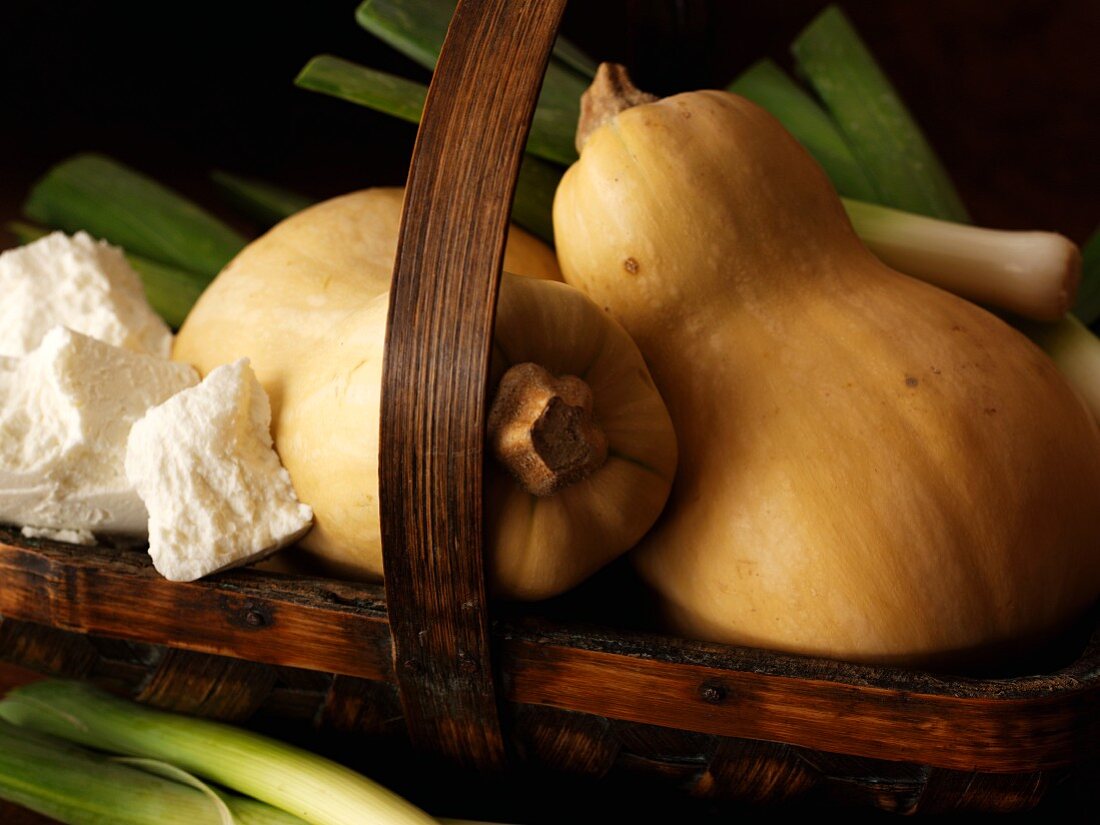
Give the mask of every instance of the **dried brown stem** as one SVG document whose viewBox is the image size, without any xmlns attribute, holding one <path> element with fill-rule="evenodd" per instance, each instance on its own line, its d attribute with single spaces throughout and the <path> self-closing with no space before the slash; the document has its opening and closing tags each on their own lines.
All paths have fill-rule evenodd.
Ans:
<svg viewBox="0 0 1100 825">
<path fill-rule="evenodd" d="M 642 91 L 634 86 L 625 67 L 619 64 L 605 62 L 600 65 L 592 83 L 581 97 L 581 110 L 575 142 L 579 154 L 589 135 L 620 112 L 635 106 L 656 101 L 657 97 Z"/>
<path fill-rule="evenodd" d="M 488 421 L 488 442 L 494 457 L 533 495 L 549 495 L 588 476 L 604 464 L 608 450 L 607 438 L 593 416 L 591 390 L 583 380 L 574 376 L 555 377 L 537 364 L 525 363 L 511 367 L 502 377 L 491 405 Z"/>
</svg>

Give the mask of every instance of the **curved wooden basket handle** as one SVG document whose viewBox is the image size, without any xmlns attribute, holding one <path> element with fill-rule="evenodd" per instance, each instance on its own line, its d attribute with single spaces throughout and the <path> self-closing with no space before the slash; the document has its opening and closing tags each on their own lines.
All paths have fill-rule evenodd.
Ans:
<svg viewBox="0 0 1100 825">
<path fill-rule="evenodd" d="M 566 0 L 461 0 L 456 9 L 432 80 L 411 161 L 392 287 L 382 381 L 379 488 L 386 591 L 397 678 L 413 745 L 483 771 L 501 767 L 505 759 L 489 644 L 482 547 L 482 473 L 486 386 L 497 293 L 513 194 L 531 118 Z"/>
</svg>

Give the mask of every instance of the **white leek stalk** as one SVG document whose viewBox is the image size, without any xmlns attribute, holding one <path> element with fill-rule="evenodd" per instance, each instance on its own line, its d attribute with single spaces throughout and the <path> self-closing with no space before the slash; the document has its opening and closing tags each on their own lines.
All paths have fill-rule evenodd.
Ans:
<svg viewBox="0 0 1100 825">
<path fill-rule="evenodd" d="M 315 825 L 437 825 L 437 821 L 396 794 L 353 771 L 305 750 L 232 726 L 160 711 L 114 697 L 83 683 L 47 680 L 15 688 L 0 703 L 0 718 L 23 727 L 108 752 L 159 760 L 281 809 Z"/>
<path fill-rule="evenodd" d="M 67 743 L 0 721 L 0 797 L 69 825 L 222 825 L 227 820 L 217 811 L 227 809 L 235 825 L 304 825 L 302 820 L 266 804 L 238 797 L 223 796 L 223 807 L 201 791 L 154 774 L 118 763 L 105 756 L 89 752 Z"/>
<path fill-rule="evenodd" d="M 858 236 L 878 258 L 892 268 L 945 289 L 977 303 L 997 307 L 1033 320 L 1053 321 L 1062 317 L 1074 304 L 1081 275 L 1081 255 L 1078 247 L 1065 236 L 1052 232 L 994 230 L 934 219 L 873 204 L 844 199 L 844 205 Z"/>
</svg>

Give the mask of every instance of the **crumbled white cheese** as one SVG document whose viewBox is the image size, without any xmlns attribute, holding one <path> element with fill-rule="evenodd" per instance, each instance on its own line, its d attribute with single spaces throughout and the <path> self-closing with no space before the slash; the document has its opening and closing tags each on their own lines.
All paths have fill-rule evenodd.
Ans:
<svg viewBox="0 0 1100 825">
<path fill-rule="evenodd" d="M 4 251 L 0 260 L 0 355 L 19 356 L 32 352 L 51 328 L 61 325 L 99 340 L 134 351 L 168 358 L 173 336 L 166 324 L 149 306 L 139 277 L 118 248 L 95 240 L 82 231 L 70 237 L 61 232 L 55 232 L 28 245 Z"/>
<path fill-rule="evenodd" d="M 126 478 L 124 466 L 126 443 L 130 428 L 151 407 L 162 402 L 180 390 L 198 383 L 198 376 L 191 367 L 121 349 L 59 326 L 48 332 L 37 349 L 23 358 L 0 358 L 0 521 L 39 529 L 78 530 L 144 536 L 148 519 L 143 503 Z"/>
<path fill-rule="evenodd" d="M 190 581 L 220 570 L 257 561 L 300 537 L 311 527 L 312 509 L 298 501 L 289 476 L 274 450 L 270 433 L 271 413 L 269 400 L 245 358 L 212 370 L 199 386 L 182 392 L 147 413 L 131 430 L 126 457 L 126 473 L 149 509 L 150 554 L 156 569 L 170 581 Z"/>
<path fill-rule="evenodd" d="M 43 538 L 58 542 L 88 546 L 96 544 L 95 536 L 89 531 L 81 529 L 77 530 L 65 529 L 39 528 L 23 526 L 20 531 L 23 537 L 35 539 Z"/>
</svg>

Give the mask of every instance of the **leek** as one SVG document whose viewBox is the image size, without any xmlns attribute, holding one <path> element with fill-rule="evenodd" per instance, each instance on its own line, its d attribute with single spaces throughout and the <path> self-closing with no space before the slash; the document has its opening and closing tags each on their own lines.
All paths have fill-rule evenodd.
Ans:
<svg viewBox="0 0 1100 825">
<path fill-rule="evenodd" d="M 419 123 L 428 88 L 423 84 L 387 73 L 365 67 L 331 55 L 318 55 L 310 60 L 297 76 L 295 82 L 299 87 L 336 97 L 414 123 Z"/>
<path fill-rule="evenodd" d="M 1012 232 L 977 228 L 902 211 L 847 197 L 842 201 L 858 235 L 874 254 L 894 269 L 942 287 L 975 302 L 997 307 L 1034 320 L 1052 321 L 1061 317 L 1072 305 L 1080 277 L 1080 255 L 1076 246 L 1064 236 L 1048 232 Z M 751 67 L 729 86 L 729 90 L 744 95 L 772 113 L 819 162 L 843 196 L 861 184 L 851 171 L 860 168 L 843 137 L 820 106 L 774 63 L 765 59 Z"/>
<path fill-rule="evenodd" d="M 265 228 L 269 227 L 312 204 L 313 200 L 265 182 L 238 176 L 222 171 L 213 171 L 211 178 L 227 199 L 232 204 L 243 214 L 258 222 Z"/>
<path fill-rule="evenodd" d="M 81 154 L 56 165 L 33 188 L 24 206 L 27 215 L 40 223 L 71 233 L 83 230 L 147 259 L 197 273 L 208 283 L 246 243 L 247 239 L 193 203 L 149 178 L 106 157 L 93 154 Z"/>
<path fill-rule="evenodd" d="M 179 329 L 191 308 L 204 290 L 205 279 L 195 273 L 166 265 L 138 255 L 126 253 L 127 260 L 141 278 L 147 299 L 154 310 L 174 329 Z M 48 234 L 47 230 L 22 222 L 11 222 L 7 226 L 21 244 L 30 243 Z"/>
<path fill-rule="evenodd" d="M 1081 285 L 1078 294 L 1078 299 L 1073 310 L 1074 315 L 1087 325 L 1096 322 L 1100 317 L 1100 228 L 1087 241 L 1082 251 L 1083 259 L 1083 269 Z"/>
<path fill-rule="evenodd" d="M 357 8 L 356 17 L 360 25 L 429 70 L 434 68 L 452 16 L 457 5 L 456 0 L 366 0 Z M 554 44 L 551 59 L 563 67 L 567 67 L 590 81 L 596 73 L 596 62 L 560 34 Z"/>
<path fill-rule="evenodd" d="M 1100 339 L 1077 318 L 1070 314 L 1057 323 L 1051 324 L 1023 323 L 1018 326 L 1049 355 L 1068 381 L 1079 393 L 1096 418 L 1100 423 Z"/>
<path fill-rule="evenodd" d="M 126 254 L 127 258 L 141 278 L 147 299 L 152 307 L 165 321 L 170 327 L 177 329 L 181 326 L 190 310 L 201 295 L 205 287 L 205 279 L 194 273 L 156 262 L 138 255 Z"/>
<path fill-rule="evenodd" d="M 824 169 L 840 195 L 872 202 L 878 202 L 878 194 L 872 182 L 852 153 L 851 149 L 831 119 L 811 97 L 772 60 L 765 58 L 750 66 L 727 87 L 727 91 L 743 96 L 766 109 L 803 145 Z"/>
<path fill-rule="evenodd" d="M 456 3 L 452 0 L 367 0 L 357 9 L 356 18 L 365 29 L 428 69 L 434 69 Z M 532 121 L 527 148 L 529 152 L 544 159 L 568 165 L 577 159 L 574 137 L 580 110 L 580 99 L 591 78 L 575 71 L 579 50 L 570 45 L 568 64 L 552 58 L 548 63 L 543 86 Z"/>
<path fill-rule="evenodd" d="M 0 797 L 36 812 L 71 825 L 221 825 L 226 821 L 219 808 L 204 792 L 144 770 L 130 767 L 101 754 L 96 754 L 62 741 L 0 721 Z M 221 804 L 228 809 L 236 825 L 303 825 L 303 820 L 260 802 L 229 795 L 219 795 Z"/>
<path fill-rule="evenodd" d="M 18 243 L 21 245 L 29 244 L 49 234 L 49 230 L 44 229 L 35 225 L 19 221 L 14 221 L 6 224 L 6 229 L 16 237 Z"/>
<path fill-rule="evenodd" d="M 111 696 L 83 683 L 49 679 L 15 688 L 0 703 L 0 719 L 95 749 L 167 762 L 183 770 L 272 805 L 316 825 L 356 825 L 366 822 L 400 825 L 435 825 L 435 820 L 403 798 L 347 768 L 296 747 L 228 725 L 160 711 Z"/>
<path fill-rule="evenodd" d="M 425 85 L 369 68 L 329 55 L 320 55 L 311 59 L 298 75 L 295 82 L 300 87 L 337 97 L 413 123 L 419 122 L 427 90 Z M 520 168 L 514 197 L 512 218 L 517 223 L 550 243 L 553 238 L 551 210 L 554 193 L 562 173 L 557 166 L 542 161 L 528 154 L 524 158 Z"/>
<path fill-rule="evenodd" d="M 977 303 L 994 306 L 1028 318 L 1043 321 L 1057 321 L 1068 311 L 1075 298 L 1081 271 L 1081 257 L 1077 246 L 1064 236 L 1050 232 L 1001 231 L 938 220 L 862 202 L 844 199 L 844 206 L 856 232 L 870 250 L 887 265 L 899 271 L 934 284 Z"/>
<path fill-rule="evenodd" d="M 908 211 L 953 221 L 967 222 L 967 213 L 944 168 L 892 85 L 842 11 L 837 6 L 829 6 L 796 38 L 791 47 L 798 66 L 825 104 L 855 156 L 872 179 L 885 205 Z"/>
</svg>

